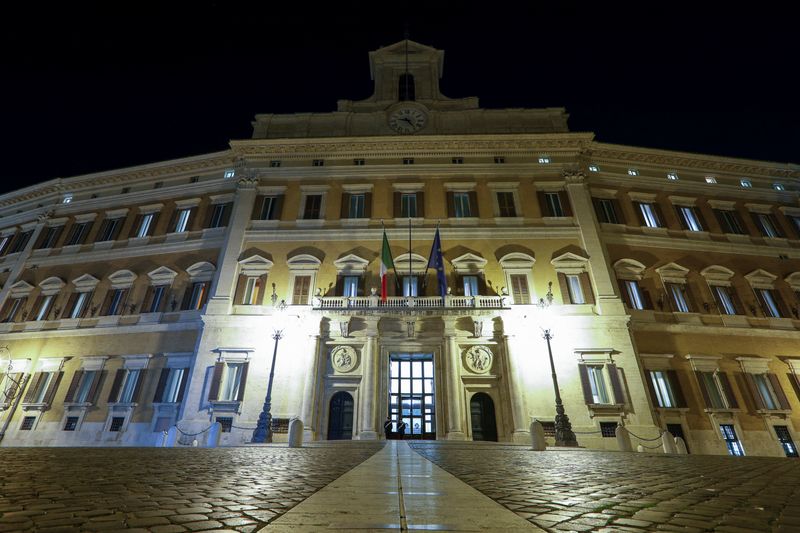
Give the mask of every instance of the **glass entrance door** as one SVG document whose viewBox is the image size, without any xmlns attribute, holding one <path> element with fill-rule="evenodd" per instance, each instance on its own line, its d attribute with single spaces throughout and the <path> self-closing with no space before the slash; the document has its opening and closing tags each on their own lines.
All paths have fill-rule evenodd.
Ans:
<svg viewBox="0 0 800 533">
<path fill-rule="evenodd" d="M 399 430 L 398 426 L 401 421 L 405 423 L 405 429 L 401 438 L 436 439 L 435 416 L 434 370 L 432 353 L 391 353 L 389 363 L 389 416 L 392 421 L 392 433 L 397 436 Z"/>
</svg>

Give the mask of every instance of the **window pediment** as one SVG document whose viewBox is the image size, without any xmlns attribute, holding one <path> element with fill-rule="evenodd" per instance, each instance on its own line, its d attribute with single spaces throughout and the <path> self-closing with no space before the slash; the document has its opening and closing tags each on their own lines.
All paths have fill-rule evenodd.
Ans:
<svg viewBox="0 0 800 533">
<path fill-rule="evenodd" d="M 457 274 L 473 274 L 482 272 L 485 267 L 487 260 L 481 257 L 471 253 L 466 253 L 452 260 L 451 263 L 453 265 L 454 269 Z"/>
<path fill-rule="evenodd" d="M 736 358 L 745 373 L 758 374 L 769 373 L 769 359 L 755 356 L 742 356 Z"/>
<path fill-rule="evenodd" d="M 784 281 L 791 286 L 792 290 L 796 291 L 800 291 L 800 272 L 795 272 L 790 274 L 784 278 Z"/>
<path fill-rule="evenodd" d="M 411 253 L 410 258 L 410 269 L 413 275 L 419 275 L 424 274 L 427 270 L 428 260 L 420 255 Z M 403 276 L 409 272 L 409 254 L 405 253 L 394 258 L 394 262 L 398 275 Z"/>
<path fill-rule="evenodd" d="M 685 358 L 689 360 L 693 370 L 704 372 L 715 372 L 719 370 L 719 361 L 723 357 L 718 356 L 695 354 L 688 354 Z"/>
<path fill-rule="evenodd" d="M 299 254 L 287 260 L 287 264 L 291 272 L 302 271 L 318 271 L 321 264 L 321 261 L 317 258 L 309 254 Z"/>
<path fill-rule="evenodd" d="M 58 293 L 65 285 L 64 281 L 57 277 L 51 277 L 42 281 L 39 285 L 42 295 L 53 295 Z"/>
<path fill-rule="evenodd" d="M 177 275 L 177 272 L 167 267 L 162 266 L 148 273 L 147 276 L 149 277 L 151 285 L 168 285 L 172 283 L 174 279 Z"/>
<path fill-rule="evenodd" d="M 240 269 L 240 273 L 249 276 L 260 276 L 269 273 L 273 265 L 272 261 L 259 255 L 254 255 L 240 261 L 239 260 Z"/>
<path fill-rule="evenodd" d="M 334 261 L 333 263 L 340 275 L 363 275 L 365 272 L 369 261 L 354 254 L 348 254 L 348 255 Z"/>
<path fill-rule="evenodd" d="M 138 276 L 130 270 L 121 270 L 114 273 L 109 276 L 109 280 L 113 289 L 122 289 L 131 287 Z"/>
<path fill-rule="evenodd" d="M 757 269 L 744 276 L 753 288 L 760 289 L 770 289 L 774 288 L 774 283 L 777 278 L 778 277 L 762 269 Z"/>
<path fill-rule="evenodd" d="M 85 274 L 71 281 L 75 287 L 77 292 L 84 292 L 89 291 L 94 289 L 99 282 L 99 280 L 93 276 L 89 274 Z"/>
<path fill-rule="evenodd" d="M 528 271 L 532 269 L 535 263 L 536 259 L 530 255 L 520 252 L 513 252 L 505 255 L 498 260 L 502 268 L 507 271 L 515 270 Z"/>
<path fill-rule="evenodd" d="M 717 265 L 713 265 L 703 269 L 700 273 L 706 280 L 709 284 L 718 285 L 726 285 L 730 287 L 731 279 L 735 274 L 733 271 L 725 267 Z"/>
<path fill-rule="evenodd" d="M 198 262 L 186 269 L 187 272 L 190 278 L 193 282 L 208 281 L 212 278 L 216 270 L 215 266 L 208 262 Z"/>
<path fill-rule="evenodd" d="M 24 281 L 20 281 L 13 284 L 10 288 L 10 294 L 12 298 L 18 298 L 28 296 L 34 287 L 28 283 Z"/>
<path fill-rule="evenodd" d="M 686 268 L 673 262 L 667 264 L 655 269 L 655 270 L 660 276 L 664 282 L 685 284 L 689 269 Z"/>
<path fill-rule="evenodd" d="M 552 259 L 551 262 L 556 272 L 566 274 L 578 274 L 587 271 L 588 258 L 569 252 L 567 252 Z"/>
<path fill-rule="evenodd" d="M 621 259 L 614 263 L 613 267 L 616 273 L 618 278 L 629 280 L 641 280 L 643 276 L 643 273 L 646 268 L 642 263 L 632 259 Z"/>
</svg>

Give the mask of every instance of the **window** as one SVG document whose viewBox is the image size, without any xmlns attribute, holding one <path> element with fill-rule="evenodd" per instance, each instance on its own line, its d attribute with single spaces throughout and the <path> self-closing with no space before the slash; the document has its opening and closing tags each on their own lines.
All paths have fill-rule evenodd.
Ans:
<svg viewBox="0 0 800 533">
<path fill-rule="evenodd" d="M 496 192 L 500 217 L 517 217 L 514 198 L 514 193 L 509 191 Z"/>
<path fill-rule="evenodd" d="M 194 282 L 191 287 L 191 288 L 187 293 L 188 298 L 185 297 L 184 302 L 184 306 L 182 306 L 182 310 L 200 310 L 205 304 L 207 296 L 207 291 L 209 283 L 208 281 L 203 281 L 201 282 Z"/>
<path fill-rule="evenodd" d="M 773 289 L 754 289 L 762 309 L 764 315 L 768 317 L 779 318 L 784 315 L 781 313 L 777 295 Z"/>
<path fill-rule="evenodd" d="M 0 238 L 0 254 L 4 254 L 6 251 L 7 247 L 11 240 L 13 236 L 14 235 L 6 235 L 1 237 Z"/>
<path fill-rule="evenodd" d="M 36 416 L 25 416 L 21 424 L 20 429 L 21 430 L 25 431 L 29 431 L 33 429 L 34 424 L 36 420 Z"/>
<path fill-rule="evenodd" d="M 768 374 L 751 374 L 762 403 L 763 407 L 768 410 L 776 410 L 781 408 L 773 385 L 768 377 Z"/>
<path fill-rule="evenodd" d="M 154 219 L 156 215 L 155 213 L 147 213 L 141 215 L 138 222 L 138 226 L 135 231 L 135 237 L 140 238 L 145 237 L 150 235 L 151 229 L 153 225 Z"/>
<path fill-rule="evenodd" d="M 109 432 L 118 432 L 122 431 L 123 425 L 124 427 L 125 417 L 112 417 L 111 422 L 109 426 Z"/>
<path fill-rule="evenodd" d="M 603 372 L 603 366 L 586 365 L 585 367 L 588 374 L 591 391 L 592 403 L 597 404 L 607 404 L 611 403 L 609 394 L 606 388 Z"/>
<path fill-rule="evenodd" d="M 785 190 L 785 186 L 781 183 L 773 183 L 773 189 L 777 191 L 783 191 Z"/>
<path fill-rule="evenodd" d="M 360 219 L 365 217 L 365 194 L 361 193 L 362 194 L 349 194 L 349 207 L 348 212 L 349 218 L 356 218 Z"/>
<path fill-rule="evenodd" d="M 68 416 L 70 417 L 66 417 L 65 424 L 63 430 L 66 431 L 75 431 L 78 423 L 79 417 L 75 416 Z"/>
<path fill-rule="evenodd" d="M 452 164 L 463 164 L 463 157 L 455 157 L 453 158 L 452 159 Z"/>
<path fill-rule="evenodd" d="M 599 172 L 600 170 L 598 165 L 591 164 L 588 168 L 590 172 Z"/>
<path fill-rule="evenodd" d="M 175 218 L 175 224 L 173 228 L 173 233 L 179 233 L 187 231 L 188 224 L 191 214 L 192 208 L 183 208 L 176 211 Z"/>
<path fill-rule="evenodd" d="M 281 160 L 270 160 L 269 166 L 272 168 L 276 168 L 281 167 Z"/>
<path fill-rule="evenodd" d="M 25 403 L 41 404 L 48 403 L 48 392 L 51 387 L 51 384 L 57 384 L 56 372 L 40 372 L 38 379 L 32 380 L 31 387 L 25 397 L 24 402 Z"/>
<path fill-rule="evenodd" d="M 72 202 L 73 196 L 72 194 L 68 194 L 63 197 L 62 202 L 64 204 L 68 204 Z"/>
<path fill-rule="evenodd" d="M 29 230 L 18 234 L 16 238 L 11 246 L 9 253 L 14 253 L 23 251 L 27 245 L 32 235 L 33 230 Z"/>
<path fill-rule="evenodd" d="M 228 169 L 224 171 L 224 179 L 229 179 L 234 177 L 235 175 L 235 171 L 232 169 Z"/>
<path fill-rule="evenodd" d="M 122 225 L 124 218 L 113 218 L 104 220 L 98 233 L 96 240 L 96 242 L 100 242 L 112 240 L 115 240 Z"/>
<path fill-rule="evenodd" d="M 295 276 L 292 300 L 292 305 L 307 305 L 308 303 L 310 288 L 311 276 L 304 275 L 306 276 Z"/>
<path fill-rule="evenodd" d="M 515 304 L 531 304 L 528 284 L 527 275 L 523 274 L 509 274 L 513 300 Z"/>
<path fill-rule="evenodd" d="M 666 288 L 671 300 L 674 312 L 686 313 L 691 312 L 688 301 L 685 284 L 676 283 L 665 283 Z"/>
<path fill-rule="evenodd" d="M 642 310 L 646 308 L 643 294 L 637 280 L 625 280 L 623 281 L 625 293 L 627 296 L 627 303 L 634 309 Z"/>
<path fill-rule="evenodd" d="M 365 159 L 363 159 L 357 158 L 359 159 L 354 159 L 353 162 L 355 166 L 364 166 L 365 164 Z"/>
<path fill-rule="evenodd" d="M 359 276 L 343 276 L 343 289 L 342 296 L 349 297 L 354 297 L 358 296 Z"/>
<path fill-rule="evenodd" d="M 743 177 L 740 181 L 740 183 L 741 187 L 746 188 L 752 188 L 752 184 L 751 180 L 744 178 Z"/>
<path fill-rule="evenodd" d="M 465 192 L 453 192 L 454 212 L 456 218 L 472 217 L 469 193 Z"/>
<path fill-rule="evenodd" d="M 398 78 L 398 101 L 415 101 L 415 85 L 414 76 L 407 72 L 405 73 L 401 73 Z"/>
<path fill-rule="evenodd" d="M 64 400 L 65 403 L 92 403 L 95 399 L 97 388 L 101 374 L 99 370 L 78 370 L 74 374 Z"/>
<path fill-rule="evenodd" d="M 713 184 L 717 183 L 717 181 L 716 177 L 712 176 L 706 176 L 705 178 L 705 182 L 709 184 Z"/>
<path fill-rule="evenodd" d="M 160 312 L 164 303 L 166 300 L 167 285 L 160 285 L 151 287 L 151 299 L 148 307 L 147 307 L 145 312 L 149 313 Z"/>
<path fill-rule="evenodd" d="M 637 169 L 633 168 L 629 168 L 627 172 L 629 176 L 637 176 L 639 175 L 639 171 Z"/>
<path fill-rule="evenodd" d="M 87 222 L 74 223 L 71 227 L 68 235 L 65 242 L 65 245 L 73 245 L 82 244 L 85 237 L 92 222 L 87 221 Z"/>
<path fill-rule="evenodd" d="M 408 297 L 414 297 L 418 296 L 418 278 L 415 276 L 403 276 L 402 280 L 403 286 L 403 296 Z"/>
<path fill-rule="evenodd" d="M 10 299 L 5 303 L 5 313 L 2 322 L 5 323 L 12 322 L 16 322 L 17 316 L 22 310 L 27 300 L 27 297 L 20 297 L 16 298 Z"/>
<path fill-rule="evenodd" d="M 789 220 L 791 221 L 794 228 L 797 233 L 800 234 L 800 216 L 794 215 L 788 215 Z"/>
<path fill-rule="evenodd" d="M 257 298 L 260 287 L 260 278 L 251 276 L 246 279 L 243 298 L 242 304 L 247 305 L 253 305 L 257 304 Z"/>
<path fill-rule="evenodd" d="M 73 304 L 69 311 L 69 318 L 74 319 L 83 317 L 88 309 L 92 294 L 92 291 L 86 291 L 84 292 L 78 292 L 73 294 Z"/>
<path fill-rule="evenodd" d="M 560 196 L 558 192 L 544 192 L 545 203 L 547 207 L 547 216 L 557 217 L 561 217 L 565 216 L 564 211 L 562 207 Z"/>
<path fill-rule="evenodd" d="M 671 172 L 667 174 L 667 179 L 673 181 L 675 181 L 679 179 L 679 177 L 677 173 L 675 172 Z"/>
<path fill-rule="evenodd" d="M 745 454 L 742 446 L 738 439 L 733 425 L 727 424 L 721 424 L 720 428 L 723 438 L 727 446 L 729 454 L 733 456 L 744 456 Z"/>
<path fill-rule="evenodd" d="M 39 306 L 37 310 L 35 310 L 34 320 L 37 321 L 46 320 L 54 302 L 56 294 L 52 294 L 50 295 L 41 295 L 40 300 Z"/>
<path fill-rule="evenodd" d="M 189 368 L 166 368 L 162 370 L 162 374 L 157 391 L 161 394 L 156 394 L 155 401 L 162 403 L 178 403 L 182 401 L 186 385 L 186 375 Z"/>
<path fill-rule="evenodd" d="M 586 303 L 581 282 L 580 275 L 576 274 L 565 274 L 570 300 L 572 304 L 582 304 Z"/>
<path fill-rule="evenodd" d="M 220 423 L 222 433 L 229 433 L 232 431 L 233 423 L 233 417 L 216 417 L 216 422 Z"/>
<path fill-rule="evenodd" d="M 312 162 L 312 166 L 316 167 L 320 167 L 324 166 L 324 160 L 322 159 L 314 159 Z"/>
<path fill-rule="evenodd" d="M 112 289 L 107 297 L 106 307 L 104 315 L 108 316 L 118 315 L 124 313 L 124 307 L 127 300 L 129 289 L 125 288 L 121 288 L 117 289 Z"/>
<path fill-rule="evenodd" d="M 649 371 L 650 378 L 658 407 L 669 408 L 673 408 L 678 406 L 676 400 L 670 380 L 670 378 L 667 371 Z"/>
<path fill-rule="evenodd" d="M 322 200 L 322 195 L 318 194 L 308 194 L 306 198 L 303 216 L 303 219 L 308 220 L 319 219 L 320 217 Z"/>
<path fill-rule="evenodd" d="M 199 176 L 192 176 L 190 179 L 190 183 L 198 183 L 199 181 Z"/>
<path fill-rule="evenodd" d="M 766 237 L 773 238 L 782 237 L 782 234 L 779 230 L 776 222 L 774 218 L 771 214 L 763 213 L 752 213 L 753 218 L 762 235 Z"/>
<path fill-rule="evenodd" d="M 600 422 L 600 432 L 602 437 L 607 438 L 612 438 L 616 437 L 616 429 L 618 425 L 616 422 Z"/>
<path fill-rule="evenodd" d="M 777 437 L 787 457 L 798 457 L 798 451 L 792 439 L 787 426 L 783 425 L 779 426 L 773 426 Z"/>
<path fill-rule="evenodd" d="M 615 224 L 619 223 L 613 199 L 600 198 L 595 200 L 595 205 L 598 218 L 601 223 L 611 223 Z"/>
<path fill-rule="evenodd" d="M 119 403 L 132 403 L 137 401 L 136 395 L 142 371 L 141 369 L 121 369 L 118 374 L 117 379 L 120 379 L 121 386 L 119 390 L 119 394 L 116 400 Z"/>
<path fill-rule="evenodd" d="M 743 228 L 737 212 L 732 210 L 715 209 L 715 212 L 720 223 L 720 225 L 724 233 L 735 234 L 744 234 L 745 232 Z"/>
<path fill-rule="evenodd" d="M 733 299 L 730 288 L 723 286 L 712 286 L 711 289 L 719 310 L 721 314 L 732 315 L 738 314 L 738 311 Z"/>
<path fill-rule="evenodd" d="M 277 219 L 278 196 L 264 196 L 261 200 L 261 204 L 258 210 L 258 220 L 273 220 Z"/>
<path fill-rule="evenodd" d="M 637 205 L 641 221 L 645 227 L 656 228 L 661 227 L 660 217 L 658 216 L 656 207 L 654 203 L 637 202 Z"/>
<path fill-rule="evenodd" d="M 494 156 L 494 163 L 497 164 L 504 164 L 505 162 L 505 157 L 500 156 L 496 156 L 495 158 Z"/>
<path fill-rule="evenodd" d="M 466 275 L 462 277 L 463 282 L 464 296 L 479 296 L 478 287 L 478 276 L 472 275 Z"/>
<path fill-rule="evenodd" d="M 703 228 L 696 211 L 694 207 L 688 206 L 677 206 L 677 210 L 682 223 L 685 228 L 691 231 L 703 231 Z"/>
<path fill-rule="evenodd" d="M 540 156 L 538 159 L 539 164 L 550 164 L 551 161 L 549 156 Z"/>
<path fill-rule="evenodd" d="M 230 216 L 232 204 L 231 203 L 213 204 L 208 227 L 211 228 L 218 228 L 227 226 Z"/>
<path fill-rule="evenodd" d="M 159 189 L 163 187 L 163 181 L 159 181 L 154 183 L 153 189 Z"/>
<path fill-rule="evenodd" d="M 414 164 L 414 158 L 403 158 L 402 163 L 405 165 L 409 165 Z"/>
<path fill-rule="evenodd" d="M 236 401 L 239 397 L 240 388 L 243 388 L 243 379 L 246 363 L 227 363 L 220 385 L 219 395 L 217 399 L 223 401 Z"/>
<path fill-rule="evenodd" d="M 712 372 L 704 371 L 698 371 L 697 373 L 706 406 L 713 409 L 722 409 L 737 408 L 738 406 L 728 379 L 727 375 L 722 372 L 716 371 Z"/>
<path fill-rule="evenodd" d="M 400 193 L 400 216 L 404 218 L 413 218 L 417 217 L 418 210 L 417 209 L 417 193 Z"/>
<path fill-rule="evenodd" d="M 46 249 L 54 247 L 63 229 L 63 226 L 49 226 L 43 230 L 41 238 L 37 249 Z M 0 244 L 0 250 L 2 250 L 2 244 Z"/>
</svg>

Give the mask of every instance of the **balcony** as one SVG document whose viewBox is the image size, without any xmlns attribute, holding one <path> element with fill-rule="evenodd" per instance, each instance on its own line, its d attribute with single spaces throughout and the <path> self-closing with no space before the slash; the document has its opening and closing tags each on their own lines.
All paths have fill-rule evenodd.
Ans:
<svg viewBox="0 0 800 533">
<path fill-rule="evenodd" d="M 390 312 L 395 311 L 414 311 L 468 309 L 508 309 L 509 305 L 505 296 L 455 296 L 449 295 L 443 298 L 438 296 L 418 297 L 390 296 L 383 302 L 378 295 L 370 296 L 348 297 L 341 296 L 335 297 L 314 297 L 311 307 L 316 310 L 337 311 L 365 310 Z"/>
</svg>

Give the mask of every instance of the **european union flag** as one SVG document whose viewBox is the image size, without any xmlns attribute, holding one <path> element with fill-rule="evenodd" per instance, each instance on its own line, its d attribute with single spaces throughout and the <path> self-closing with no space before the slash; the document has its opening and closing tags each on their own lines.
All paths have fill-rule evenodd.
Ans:
<svg viewBox="0 0 800 533">
<path fill-rule="evenodd" d="M 428 263 L 427 268 L 434 268 L 436 272 L 440 296 L 444 298 L 447 292 L 447 285 L 444 267 L 444 262 L 441 247 L 440 235 L 438 227 L 437 227 Z"/>
</svg>

